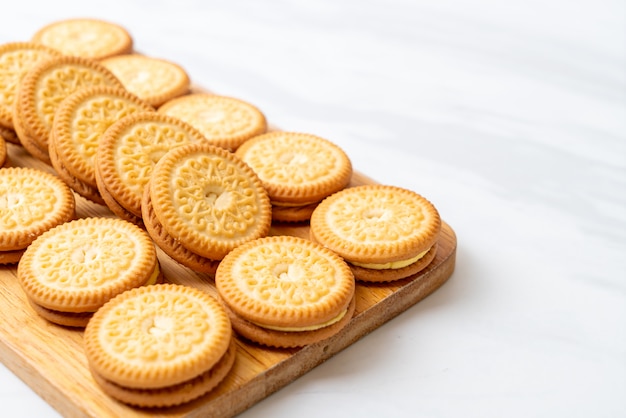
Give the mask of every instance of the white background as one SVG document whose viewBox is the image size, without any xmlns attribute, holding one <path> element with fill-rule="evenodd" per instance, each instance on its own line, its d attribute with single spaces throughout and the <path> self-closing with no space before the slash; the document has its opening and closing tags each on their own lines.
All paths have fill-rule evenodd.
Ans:
<svg viewBox="0 0 626 418">
<path fill-rule="evenodd" d="M 430 199 L 458 235 L 457 272 L 436 293 L 241 415 L 245 417 L 626 417 L 626 4 L 619 0 L 284 1 L 20 1 L 3 5 L 0 43 L 27 39 L 44 24 L 70 17 L 96 17 L 120 23 L 132 33 L 138 51 L 182 64 L 194 82 L 215 92 L 248 100 L 263 110 L 269 121 L 283 129 L 313 133 L 328 138 L 344 148 L 356 169 L 379 182 L 410 188 Z M 0 366 L 0 403 L 3 417 L 53 417 L 59 414 L 8 370 Z"/>
</svg>

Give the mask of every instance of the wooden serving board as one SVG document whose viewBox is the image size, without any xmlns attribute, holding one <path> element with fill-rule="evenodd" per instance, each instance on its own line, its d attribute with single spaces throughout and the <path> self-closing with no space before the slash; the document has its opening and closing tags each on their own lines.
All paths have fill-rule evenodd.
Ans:
<svg viewBox="0 0 626 418">
<path fill-rule="evenodd" d="M 82 331 L 54 325 L 39 317 L 30 307 L 17 280 L 15 266 L 0 266 L 0 360 L 54 408 L 66 417 L 230 417 L 240 413 L 305 373 L 418 302 L 441 286 L 454 272 L 456 251 L 456 236 L 451 227 L 444 222 L 436 258 L 426 270 L 408 279 L 388 284 L 356 284 L 356 312 L 348 326 L 330 339 L 298 349 L 271 349 L 259 346 L 237 338 L 238 353 L 234 366 L 228 377 L 211 393 L 191 403 L 179 407 L 160 410 L 146 410 L 136 409 L 117 402 L 103 393 L 92 378 L 88 369 L 82 345 Z M 167 281 L 201 288 L 215 296 L 216 292 L 211 276 L 196 273 L 180 265 L 158 250 L 158 255 Z M 52 172 L 52 168 L 31 157 L 19 146 L 8 144 L 9 157 L 13 166 L 29 166 Z M 95 216 L 108 217 L 115 216 L 107 209 L 77 196 L 77 217 Z M 271 235 L 284 234 L 308 238 L 308 225 L 273 225 Z M 374 181 L 355 171 L 350 185 L 370 184 Z"/>
</svg>

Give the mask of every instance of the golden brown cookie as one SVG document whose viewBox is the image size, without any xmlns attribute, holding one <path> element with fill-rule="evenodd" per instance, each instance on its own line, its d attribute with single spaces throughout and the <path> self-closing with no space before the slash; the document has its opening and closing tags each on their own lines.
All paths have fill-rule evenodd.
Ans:
<svg viewBox="0 0 626 418">
<path fill-rule="evenodd" d="M 31 38 L 31 42 L 42 44 L 59 51 L 65 55 L 76 56 L 97 60 L 120 54 L 126 54 L 131 52 L 133 48 L 133 40 L 129 32 L 121 26 L 107 21 L 89 18 L 76 18 L 57 21 L 40 28 Z"/>
<path fill-rule="evenodd" d="M 4 166 L 7 161 L 7 148 L 5 139 L 0 135 L 0 169 Z"/>
<path fill-rule="evenodd" d="M 134 289 L 123 293 L 106 303 L 93 317 L 84 332 L 85 352 L 92 375 L 104 392 L 122 402 L 143 407 L 168 407 L 188 402 L 209 392 L 223 380 L 231 369 L 235 360 L 236 347 L 233 341 L 231 324 L 225 311 L 215 298 L 198 289 L 181 285 L 166 284 Z"/>
<path fill-rule="evenodd" d="M 237 247 L 224 258 L 218 267 L 215 278 L 218 294 L 230 313 L 234 329 L 243 336 L 264 345 L 279 347 L 298 347 L 328 338 L 341 330 L 350 320 L 355 309 L 354 300 L 355 284 L 354 277 L 348 265 L 338 255 L 322 246 L 301 238 L 280 235 L 254 240 Z"/>
<path fill-rule="evenodd" d="M 405 278 L 417 273 L 426 267 L 434 257 L 441 227 L 441 220 L 438 212 L 431 202 L 415 192 L 394 186 L 382 185 L 368 185 L 348 188 L 334 194 L 323 200 L 313 212 L 310 222 L 310 236 L 313 241 L 321 244 L 343 257 L 352 267 L 356 279 L 364 281 L 381 282 Z"/>
<path fill-rule="evenodd" d="M 50 164 L 48 153 L 48 140 L 57 108 L 64 99 L 77 90 L 91 86 L 104 85 L 122 88 L 124 87 L 109 70 L 92 60 L 78 57 L 62 56 L 44 60 L 30 69 L 23 77 L 18 87 L 14 108 L 13 119 L 15 130 L 24 148 L 37 158 Z"/>
<path fill-rule="evenodd" d="M 352 165 L 346 153 L 337 145 L 325 139 L 311 134 L 279 131 L 276 131 L 257 136 L 247 141 L 234 152 L 255 171 L 268 191 L 273 207 L 273 219 L 279 221 L 305 221 L 309 219 L 314 208 L 323 198 L 344 188 L 349 184 L 352 174 Z"/>
<path fill-rule="evenodd" d="M 184 145 L 174 148 L 166 153 L 154 166 L 149 185 L 149 196 L 155 216 L 166 232 L 191 252 L 213 260 L 220 260 L 230 251 L 245 242 L 268 235 L 271 224 L 271 206 L 267 193 L 257 175 L 242 161 L 232 153 L 222 148 L 204 142 Z"/>
<path fill-rule="evenodd" d="M 4 253 L 5 259 L 14 259 L 19 256 L 19 251 L 23 250 L 44 232 L 58 225 L 71 220 L 75 217 L 75 200 L 72 192 L 67 185 L 54 175 L 34 168 L 11 167 L 0 169 L 0 253 Z M 13 257 L 9 257 L 9 252 L 13 252 Z"/>
<path fill-rule="evenodd" d="M 243 143 L 254 136 L 267 132 L 267 124 L 265 116 L 258 108 L 247 102 L 230 97 L 201 93 L 187 95 L 168 101 L 160 107 L 158 111 L 181 119 L 198 129 L 212 144 L 234 151 Z"/>
<path fill-rule="evenodd" d="M 96 163 L 101 182 L 98 187 L 102 195 L 108 194 L 115 202 L 113 206 L 118 206 L 136 217 L 142 217 L 141 201 L 143 196 L 143 191 L 150 178 L 154 165 L 166 152 L 175 147 L 189 143 L 206 141 L 201 133 L 186 123 L 173 117 L 154 112 L 142 112 L 122 118 L 109 127 L 98 143 Z M 111 207 L 112 211 L 116 212 L 116 208 Z"/>
<path fill-rule="evenodd" d="M 20 145 L 21 145 L 21 143 L 14 129 L 0 126 L 0 136 L 4 138 L 5 141 L 13 144 Z"/>
<path fill-rule="evenodd" d="M 0 126 L 10 130 L 14 130 L 13 117 L 13 108 L 18 85 L 25 73 L 37 63 L 54 56 L 60 56 L 59 52 L 43 45 L 30 42 L 11 42 L 0 45 Z"/>
<path fill-rule="evenodd" d="M 214 275 L 219 264 L 220 260 L 215 260 L 202 256 L 191 251 L 182 245 L 181 242 L 166 232 L 154 213 L 152 206 L 149 187 L 145 187 L 142 203 L 142 222 L 146 230 L 157 245 L 167 255 L 180 264 L 196 272 Z"/>
<path fill-rule="evenodd" d="M 17 274 L 19 281 L 30 303 L 40 308 L 35 310 L 43 317 L 60 325 L 71 326 L 83 326 L 88 318 L 107 301 L 118 294 L 129 289 L 158 282 L 161 274 L 154 244 L 146 232 L 131 223 L 115 218 L 83 218 L 59 225 L 42 234 L 27 248 L 18 265 Z"/>
<path fill-rule="evenodd" d="M 102 203 L 102 198 L 93 199 L 94 195 L 98 195 L 98 190 L 95 173 L 95 160 L 99 143 L 108 127 L 118 120 L 136 113 L 154 111 L 154 108 L 122 88 L 101 85 L 79 89 L 67 96 L 59 105 L 56 111 L 49 139 L 48 149 L 52 165 L 59 173 L 62 178 L 78 193 L 98 203 Z M 69 175 L 70 179 L 61 173 Z M 82 184 L 77 188 L 76 183 Z"/>
<path fill-rule="evenodd" d="M 151 105 L 157 107 L 170 100 L 188 93 L 190 88 L 190 80 L 186 71 L 179 65 L 163 59 L 136 54 L 126 54 L 112 57 L 102 60 L 101 64 L 110 70 L 124 85 L 126 89 Z"/>
</svg>

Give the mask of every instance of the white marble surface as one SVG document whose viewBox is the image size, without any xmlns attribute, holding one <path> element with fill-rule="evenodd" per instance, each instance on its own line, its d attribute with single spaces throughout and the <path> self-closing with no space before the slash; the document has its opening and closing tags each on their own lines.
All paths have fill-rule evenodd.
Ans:
<svg viewBox="0 0 626 418">
<path fill-rule="evenodd" d="M 430 198 L 458 235 L 457 271 L 436 293 L 241 415 L 283 417 L 626 417 L 626 5 L 623 0 L 432 1 L 157 1 L 19 1 L 4 2 L 0 42 L 28 39 L 40 26 L 57 19 L 78 16 L 98 17 L 119 22 L 132 31 L 138 50 L 183 64 L 195 82 L 220 93 L 241 97 L 261 107 L 271 122 L 285 129 L 321 134 L 341 145 L 350 154 L 355 168 L 379 181 L 412 189 Z M 14 417 L 53 417 L 59 415 L 8 370 L 0 366 L 0 415 Z"/>
</svg>

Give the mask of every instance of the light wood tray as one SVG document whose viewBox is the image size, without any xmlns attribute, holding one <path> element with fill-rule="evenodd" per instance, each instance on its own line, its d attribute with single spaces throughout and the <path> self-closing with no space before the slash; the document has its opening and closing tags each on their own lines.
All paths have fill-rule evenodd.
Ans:
<svg viewBox="0 0 626 418">
<path fill-rule="evenodd" d="M 184 406 L 160 410 L 140 410 L 118 403 L 103 393 L 92 378 L 87 367 L 82 344 L 83 331 L 64 328 L 47 322 L 32 311 L 17 280 L 15 267 L 0 266 L 0 360 L 46 401 L 63 415 L 70 417 L 231 417 L 245 410 L 297 378 L 418 302 L 441 286 L 453 274 L 456 252 L 456 236 L 451 227 L 444 222 L 436 258 L 426 270 L 411 278 L 388 284 L 356 284 L 356 314 L 344 330 L 330 339 L 298 349 L 269 349 L 237 339 L 238 352 L 234 367 L 228 377 L 210 394 Z M 209 276 L 198 274 L 178 264 L 158 249 L 158 254 L 167 281 L 197 287 L 216 295 L 215 285 Z M 7 144 L 12 166 L 29 166 L 52 172 L 52 168 L 28 155 L 21 147 Z M 77 217 L 99 216 L 104 217 L 114 216 L 107 208 L 92 203 L 77 196 Z M 271 234 L 293 235 L 308 238 L 308 225 L 273 225 Z M 370 184 L 374 181 L 355 171 L 350 185 Z"/>
</svg>

